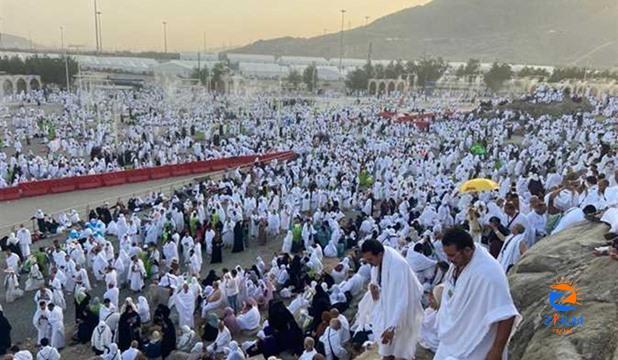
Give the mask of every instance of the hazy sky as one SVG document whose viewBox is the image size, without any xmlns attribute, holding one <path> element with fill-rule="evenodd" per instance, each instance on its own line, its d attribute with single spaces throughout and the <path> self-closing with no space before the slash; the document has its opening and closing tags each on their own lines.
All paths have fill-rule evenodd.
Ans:
<svg viewBox="0 0 618 360">
<path fill-rule="evenodd" d="M 323 34 L 325 28 L 329 32 L 339 31 L 341 24 L 340 9 L 346 9 L 345 28 L 364 25 L 366 15 L 370 17 L 369 22 L 382 16 L 409 7 L 425 3 L 430 0 L 97 0 L 98 7 L 102 14 L 102 41 L 105 49 L 159 50 L 163 49 L 163 30 L 162 21 L 167 21 L 168 39 L 168 50 L 175 51 L 203 49 L 204 32 L 208 48 L 232 45 L 243 45 L 259 39 L 267 39 L 286 35 L 304 37 Z M 33 42 L 49 46 L 60 47 L 60 25 L 64 26 L 65 44 L 82 45 L 91 48 L 95 48 L 94 21 L 94 0 L 0 0 L 0 32 L 32 38 Z"/>
</svg>

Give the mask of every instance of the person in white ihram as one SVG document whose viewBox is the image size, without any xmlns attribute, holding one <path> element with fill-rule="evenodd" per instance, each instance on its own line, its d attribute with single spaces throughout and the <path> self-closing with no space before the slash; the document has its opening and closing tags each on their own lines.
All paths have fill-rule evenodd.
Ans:
<svg viewBox="0 0 618 360">
<path fill-rule="evenodd" d="M 437 316 L 439 345 L 434 360 L 506 360 L 508 342 L 522 318 L 514 306 L 505 272 L 500 264 L 483 248 L 475 245 L 469 233 L 460 228 L 452 228 L 445 232 L 442 239 L 443 248 L 451 265 L 445 277 L 441 303 Z"/>
<path fill-rule="evenodd" d="M 385 360 L 414 358 L 417 341 L 420 331 L 423 313 L 421 302 L 423 291 L 422 286 L 406 261 L 395 249 L 383 246 L 379 241 L 371 239 L 363 242 L 361 249 L 363 257 L 372 267 L 369 289 L 373 302 L 373 311 L 372 316 L 373 332 L 379 345 L 378 352 Z"/>
</svg>

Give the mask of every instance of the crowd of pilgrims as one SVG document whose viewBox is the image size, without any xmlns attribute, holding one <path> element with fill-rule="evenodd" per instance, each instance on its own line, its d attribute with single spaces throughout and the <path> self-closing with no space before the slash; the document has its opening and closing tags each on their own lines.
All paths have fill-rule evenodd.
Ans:
<svg viewBox="0 0 618 360">
<path fill-rule="evenodd" d="M 443 279 L 450 265 L 440 243 L 443 231 L 456 225 L 465 228 L 479 246 L 488 249 L 507 273 L 526 251 L 542 238 L 594 217 L 611 225 L 610 234 L 618 232 L 618 176 L 616 152 L 610 145 L 617 138 L 609 120 L 617 114 L 618 104 L 609 98 L 589 113 L 552 118 L 505 111 L 487 114 L 461 113 L 436 121 L 427 132 L 376 117 L 382 105 L 372 100 L 320 109 L 301 103 L 285 110 L 284 118 L 259 116 L 276 112 L 270 105 L 254 103 L 248 112 L 254 132 L 240 144 L 264 144 L 297 152 L 295 161 L 256 165 L 249 170 L 229 169 L 221 180 L 207 180 L 180 188 L 168 197 L 158 192 L 92 210 L 83 221 L 77 213 L 49 215 L 37 211 L 40 235 L 53 235 L 53 244 L 31 252 L 33 234 L 23 226 L 2 240 L 6 255 L 5 302 L 13 302 L 28 292 L 33 294 L 33 324 L 39 349 L 38 359 L 60 359 L 59 350 L 65 347 L 65 325 L 75 323 L 74 341 L 91 345 L 93 352 L 106 360 L 156 359 L 180 350 L 191 359 L 222 357 L 235 360 L 258 354 L 268 357 L 286 353 L 305 358 L 345 359 L 378 337 L 371 332 L 372 314 L 368 287 L 371 266 L 360 257 L 359 245 L 373 238 L 403 254 L 423 288 L 424 315 L 419 344 L 434 352 L 439 345 L 437 318 Z M 235 254 L 274 243 L 280 250 L 270 259 L 256 258 L 253 264 L 242 264 L 218 273 L 209 265 L 223 262 L 223 247 Z M 477 177 L 494 179 L 500 186 L 498 190 L 478 193 L 458 193 L 461 182 Z M 12 352 L 13 358 L 26 360 L 28 351 L 12 347 L 3 335 L 0 353 Z M 107 289 L 100 300 L 89 293 L 98 283 Z M 0 315 L 0 334 L 10 334 L 9 320 Z M 66 301 L 75 302 L 75 313 L 65 320 Z M 474 155 L 468 149 L 479 142 L 487 151 Z M 525 134 L 520 145 L 510 140 L 513 133 Z M 150 118 L 173 119 L 161 110 Z M 612 245 L 598 252 L 617 256 Z M 120 300 L 120 288 L 135 294 Z M 73 108 L 68 96 L 60 96 L 67 108 Z M 191 111 L 206 111 L 196 104 Z M 187 111 L 186 120 L 196 114 Z"/>
<path fill-rule="evenodd" d="M 130 168 L 139 168 L 266 152 L 275 150 L 276 144 L 267 139 L 250 136 L 254 129 L 261 131 L 273 125 L 258 119 L 272 116 L 274 103 L 258 98 L 230 112 L 233 103 L 240 103 L 243 98 L 191 92 L 181 89 L 178 94 L 170 94 L 157 86 L 146 90 L 119 92 L 112 95 L 101 92 L 88 94 L 42 91 L 36 95 L 44 99 L 46 104 L 56 104 L 62 111 L 49 111 L 49 107 L 22 106 L 14 110 L 0 109 L 0 134 L 0 188 L 40 179 L 48 179 L 109 172 Z M 239 117 L 248 114 L 248 118 L 238 121 Z"/>
</svg>

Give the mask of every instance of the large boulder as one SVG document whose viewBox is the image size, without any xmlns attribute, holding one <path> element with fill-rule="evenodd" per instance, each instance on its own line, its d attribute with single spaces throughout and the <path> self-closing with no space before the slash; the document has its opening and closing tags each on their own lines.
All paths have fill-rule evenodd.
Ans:
<svg viewBox="0 0 618 360">
<path fill-rule="evenodd" d="M 518 309 L 523 316 L 523 320 L 511 341 L 509 349 L 511 359 L 530 359 L 541 360 L 568 359 L 597 360 L 618 358 L 618 275 L 618 262 L 606 256 L 596 257 L 592 255 L 593 248 L 604 245 L 603 234 L 609 230 L 607 225 L 595 223 L 585 223 L 545 238 L 531 248 L 511 271 L 508 277 L 513 298 Z M 552 333 L 550 328 L 543 323 L 543 316 L 555 313 L 548 301 L 551 284 L 562 278 L 575 283 L 580 304 L 574 314 L 584 317 L 584 324 L 571 335 L 559 335 Z"/>
</svg>

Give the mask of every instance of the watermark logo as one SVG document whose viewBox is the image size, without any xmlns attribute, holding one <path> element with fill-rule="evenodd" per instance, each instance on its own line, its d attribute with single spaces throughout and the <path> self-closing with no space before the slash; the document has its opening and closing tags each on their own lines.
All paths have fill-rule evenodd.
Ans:
<svg viewBox="0 0 618 360">
<path fill-rule="evenodd" d="M 546 327 L 550 328 L 552 333 L 559 335 L 567 335 L 571 334 L 584 325 L 584 316 L 576 314 L 578 308 L 581 304 L 580 291 L 575 285 L 574 282 L 563 279 L 560 279 L 549 286 L 550 290 L 548 297 L 549 303 L 553 310 L 552 314 L 543 314 L 543 322 Z"/>
</svg>

